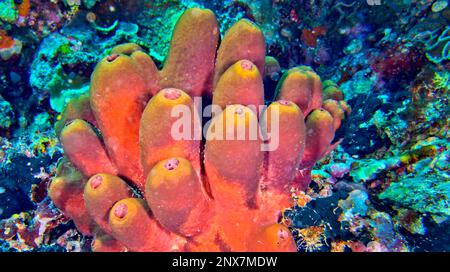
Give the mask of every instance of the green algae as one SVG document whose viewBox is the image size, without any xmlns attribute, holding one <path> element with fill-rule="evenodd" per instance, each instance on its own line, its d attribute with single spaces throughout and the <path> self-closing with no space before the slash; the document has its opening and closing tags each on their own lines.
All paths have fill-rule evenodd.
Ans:
<svg viewBox="0 0 450 272">
<path fill-rule="evenodd" d="M 389 188 L 379 195 L 379 198 L 383 200 L 388 200 L 402 207 L 407 207 L 416 211 L 424 213 L 429 213 L 448 217 L 450 214 L 450 203 L 448 198 L 450 195 L 450 180 L 446 177 L 445 177 L 436 173 L 432 174 L 428 174 L 412 177 L 408 176 L 400 179 L 399 181 L 391 184 Z"/>
<path fill-rule="evenodd" d="M 0 20 L 9 23 L 13 23 L 17 20 L 18 16 L 18 12 L 15 6 L 14 0 L 3 0 L 5 1 L 0 1 Z"/>
</svg>

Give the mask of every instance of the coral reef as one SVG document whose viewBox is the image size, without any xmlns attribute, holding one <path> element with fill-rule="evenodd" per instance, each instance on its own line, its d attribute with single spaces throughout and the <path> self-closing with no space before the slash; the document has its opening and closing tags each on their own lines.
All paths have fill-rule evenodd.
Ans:
<svg viewBox="0 0 450 272">
<path fill-rule="evenodd" d="M 16 21 L 17 19 L 18 13 L 15 7 L 15 5 L 14 0 L 6 0 L 0 2 L 0 16 L 1 20 L 7 22 L 12 23 Z"/>
<path fill-rule="evenodd" d="M 0 129 L 3 130 L 8 129 L 11 125 L 13 121 L 14 117 L 14 114 L 11 106 L 9 102 L 5 101 L 3 97 L 0 96 Z"/>
<path fill-rule="evenodd" d="M 98 63 L 91 78 L 90 95 L 77 98 L 70 102 L 57 126 L 57 131 L 66 157 L 58 166 L 56 176 L 49 185 L 49 194 L 56 206 L 73 219 L 79 230 L 86 235 L 94 235 L 93 249 L 99 251 L 182 251 L 187 250 L 230 251 L 291 251 L 296 249 L 287 227 L 278 222 L 280 211 L 292 205 L 292 196 L 306 189 L 310 181 L 310 172 L 315 163 L 333 148 L 334 133 L 349 110 L 341 92 L 332 81 L 322 83 L 320 78 L 311 68 L 303 66 L 287 71 L 281 80 L 273 102 L 264 111 L 264 98 L 263 75 L 265 59 L 265 42 L 260 29 L 248 20 L 237 21 L 226 33 L 216 54 L 219 31 L 216 19 L 211 10 L 193 8 L 185 11 L 175 26 L 170 48 L 163 68 L 159 71 L 151 59 L 137 44 L 118 45 Z M 220 108 L 209 122 L 203 147 L 197 132 L 201 132 L 200 119 L 193 98 L 201 96 L 212 98 L 212 105 Z M 178 139 L 172 129 L 178 125 L 173 112 L 181 109 L 187 110 L 190 117 L 183 117 L 189 131 Z M 269 144 L 276 144 L 274 150 L 265 151 L 262 146 L 265 133 Z M 98 138 L 97 130 L 101 132 L 102 138 Z"/>
<path fill-rule="evenodd" d="M 10 139 L 4 136 L 0 137 L 0 165 L 2 169 L 0 173 L 0 200 L 2 204 L 0 208 L 0 218 L 8 218 L 14 214 L 31 209 L 34 205 L 30 197 L 31 188 L 36 185 L 42 182 L 42 179 L 49 179 L 55 168 L 53 164 L 57 161 L 61 154 L 57 139 L 54 134 L 52 126 L 49 120 L 50 116 L 46 113 L 35 116 L 31 124 L 26 128 L 22 128 L 13 133 L 19 135 L 17 138 Z"/>
<path fill-rule="evenodd" d="M 265 39 L 264 71 L 260 60 L 253 63 L 258 69 L 264 85 L 263 101 L 257 88 L 244 88 L 232 79 L 240 65 L 225 73 L 238 59 L 232 61 L 213 77 L 203 98 L 202 113 L 211 103 L 270 104 L 283 96 L 295 100 L 303 110 L 309 108 L 309 100 L 291 96 L 289 87 L 307 75 L 307 64 L 322 78 L 331 80 L 340 86 L 323 80 L 323 102 L 320 106 L 336 116 L 342 116 L 342 111 L 336 109 L 337 104 L 344 110 L 346 105 L 324 100 L 328 98 L 340 99 L 344 95 L 353 112 L 344 120 L 333 119 L 333 128 L 339 127 L 330 148 L 318 161 L 302 172 L 313 180 L 306 186 L 308 178 L 296 177 L 296 184 L 306 184 L 290 197 L 290 205 L 268 205 L 279 211 L 287 208 L 280 218 L 272 220 L 290 228 L 298 251 L 450 251 L 450 221 L 448 217 L 448 131 L 449 121 L 448 92 L 449 88 L 448 29 L 450 18 L 450 8 L 447 0 L 402 0 L 382 1 L 326 0 L 322 1 L 212 0 L 101 0 L 34 0 L 24 1 L 0 0 L 0 251 L 87 251 L 124 250 L 123 246 L 108 234 L 98 232 L 92 247 L 92 236 L 82 234 L 68 217 L 78 211 L 73 209 L 63 214 L 47 196 L 47 185 L 57 174 L 79 179 L 78 172 L 62 166 L 68 164 L 58 137 L 73 117 L 86 120 L 87 124 L 74 121 L 78 128 L 93 128 L 92 132 L 84 134 L 103 146 L 107 139 L 90 108 L 89 90 L 93 84 L 90 77 L 99 61 L 112 54 L 129 55 L 136 51 L 147 52 L 160 72 L 170 50 L 171 35 L 181 15 L 191 7 L 212 9 L 217 17 L 219 42 L 224 40 L 223 34 L 237 22 L 244 19 L 257 23 Z M 165 218 L 157 225 L 166 231 L 182 221 L 165 221 L 173 210 L 159 209 L 153 205 L 150 209 L 156 211 L 152 218 Z M 198 158 L 199 166 L 191 165 L 207 185 L 204 156 L 206 139 L 202 138 Z M 139 190 L 128 176 L 118 174 L 131 187 L 133 197 L 148 201 L 144 179 Z M 172 86 L 172 82 L 188 82 L 198 87 L 205 83 L 189 76 L 173 78 L 168 77 L 157 90 Z M 285 162 L 302 152 L 301 145 L 270 157 L 272 163 L 281 157 Z M 257 235 L 260 240 L 275 238 L 273 228 L 268 228 L 267 237 L 262 231 Z M 191 62 L 171 52 L 171 59 L 179 59 L 183 65 Z M 225 84 L 237 89 L 234 96 L 225 91 Z M 177 193 L 177 199 L 190 203 L 190 198 Z M 176 211 L 182 214 L 195 207 L 189 205 Z M 265 155 L 263 173 L 267 173 L 269 157 Z M 143 98 L 142 110 L 153 94 Z M 271 167 L 272 177 L 278 176 L 277 167 Z M 158 162 L 161 152 L 156 152 L 152 164 Z M 172 65 L 165 73 L 180 70 Z M 212 120 L 209 116 L 199 119 L 204 123 Z M 140 77 L 141 73 L 132 68 L 134 76 Z M 200 199 L 198 194 L 191 190 L 192 197 Z M 183 85 L 178 88 L 192 95 Z M 244 80 L 253 87 L 251 77 Z M 182 184 L 192 184 L 187 177 Z M 249 90 L 258 95 L 247 96 Z M 243 47 L 246 38 L 239 40 Z M 97 212 L 89 219 L 98 218 Z M 290 129 L 282 133 L 293 134 Z M 108 225 L 95 223 L 103 228 Z M 78 159 L 90 159 L 81 155 Z M 129 161 L 139 162 L 135 157 Z"/>
<path fill-rule="evenodd" d="M 87 26 L 83 27 L 68 27 L 61 33 L 52 33 L 42 41 L 36 56 L 31 64 L 30 85 L 40 92 L 47 93 L 50 97 L 50 105 L 56 112 L 61 112 L 69 100 L 73 97 L 87 92 L 89 85 L 89 76 L 98 61 L 107 54 L 106 49 L 110 48 L 114 45 L 127 38 L 131 41 L 137 41 L 137 29 L 133 29 L 135 25 L 130 23 L 120 23 L 117 27 L 114 37 L 102 38 L 95 35 L 95 30 Z"/>
</svg>

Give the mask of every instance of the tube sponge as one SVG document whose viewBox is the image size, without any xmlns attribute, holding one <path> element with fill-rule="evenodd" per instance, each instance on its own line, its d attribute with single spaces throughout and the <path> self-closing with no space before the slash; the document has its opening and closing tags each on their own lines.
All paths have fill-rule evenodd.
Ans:
<svg viewBox="0 0 450 272">
<path fill-rule="evenodd" d="M 329 86 L 323 90 L 323 100 L 333 99 L 334 100 L 339 101 L 344 99 L 344 96 L 341 90 L 336 86 Z"/>
<path fill-rule="evenodd" d="M 152 170 L 148 175 L 145 194 L 146 194 L 146 199 L 156 219 L 167 229 L 185 236 L 190 237 L 199 234 L 204 228 L 207 223 L 208 213 L 209 209 L 207 196 L 202 189 L 202 185 L 195 171 L 189 161 L 183 158 L 172 158 L 160 161 Z"/>
<path fill-rule="evenodd" d="M 110 160 L 102 144 L 97 135 L 90 125 L 85 120 L 75 119 L 61 130 L 60 140 L 65 152 L 65 154 L 70 160 L 84 175 L 88 177 L 100 172 L 115 174 L 117 174 L 117 170 Z"/>
<path fill-rule="evenodd" d="M 257 116 L 254 111 L 242 105 L 230 105 L 213 119 L 207 133 L 204 163 L 205 169 L 217 209 L 221 211 L 215 218 L 215 222 L 220 239 L 232 251 L 246 251 L 245 240 L 255 227 L 254 219 L 257 213 L 256 206 L 259 183 L 262 174 L 263 154 L 260 149 L 260 138 L 252 134 L 258 126 Z"/>
<path fill-rule="evenodd" d="M 119 201 L 112 207 L 109 216 L 109 222 L 114 237 L 122 243 L 128 248 L 133 251 L 177 251 L 183 249 L 186 242 L 185 239 L 180 238 L 175 235 L 162 230 L 151 216 L 150 210 L 144 200 L 135 198 L 127 198 Z"/>
<path fill-rule="evenodd" d="M 220 78 L 214 90 L 212 104 L 220 106 L 223 110 L 227 105 L 240 104 L 247 106 L 251 105 L 258 107 L 264 105 L 264 90 L 262 77 L 257 67 L 250 60 L 240 60 L 227 69 Z M 259 112 L 257 107 L 255 112 Z"/>
<path fill-rule="evenodd" d="M 260 139 L 258 136 L 258 122 L 256 114 L 250 109 L 242 105 L 229 105 L 226 109 L 213 119 L 207 133 L 207 140 L 205 148 L 205 168 L 210 184 L 214 198 L 220 202 L 238 198 L 239 202 L 245 204 L 254 200 L 258 183 L 262 173 L 263 154 L 260 149 Z"/>
<path fill-rule="evenodd" d="M 299 68 L 294 68 L 287 71 L 279 82 L 277 88 L 276 93 L 278 94 L 277 99 L 282 99 L 286 101 L 291 101 L 298 105 L 304 114 L 309 110 L 312 96 L 312 80 L 303 72 Z"/>
<path fill-rule="evenodd" d="M 324 156 L 329 149 L 331 143 L 334 137 L 334 120 L 331 114 L 327 111 L 323 109 L 316 109 L 309 115 L 306 121 L 306 144 L 303 157 L 301 163 L 302 167 L 312 167 L 320 158 Z"/>
<path fill-rule="evenodd" d="M 289 230 L 286 226 L 279 224 L 273 224 L 261 228 L 252 236 L 253 242 L 249 244 L 251 251 L 266 252 L 277 252 L 296 251 L 296 247 L 295 242 L 291 235 Z"/>
<path fill-rule="evenodd" d="M 225 34 L 218 51 L 214 75 L 214 86 L 215 86 L 224 72 L 233 64 L 240 60 L 248 60 L 254 63 L 257 67 L 259 71 L 263 73 L 265 64 L 265 40 L 261 31 L 254 23 L 246 19 L 241 19 L 230 28 Z"/>
<path fill-rule="evenodd" d="M 82 180 L 73 180 L 69 177 L 63 177 L 61 176 L 53 179 L 49 186 L 48 192 L 56 207 L 63 211 L 69 217 L 73 220 L 78 230 L 85 235 L 89 235 L 93 234 L 93 230 L 95 225 L 86 208 L 84 203 L 82 191 L 83 185 Z"/>
<path fill-rule="evenodd" d="M 90 98 L 88 94 L 83 94 L 83 95 L 71 99 L 66 106 L 62 113 L 60 118 L 55 125 L 55 132 L 58 137 L 66 124 L 76 119 L 80 119 L 88 122 L 96 126 L 96 121 L 90 106 Z"/>
<path fill-rule="evenodd" d="M 107 220 L 111 207 L 118 201 L 132 196 L 131 190 L 123 180 L 116 176 L 108 174 L 98 174 L 91 177 L 84 187 L 84 199 L 86 207 L 94 221 L 108 234 L 111 234 L 111 230 L 108 224 L 108 220 Z"/>
<path fill-rule="evenodd" d="M 322 84 L 319 76 L 309 67 L 303 66 L 299 66 L 286 71 L 277 85 L 276 95 L 276 99 L 291 101 L 297 104 L 302 110 L 305 116 L 309 114 L 312 110 L 320 107 L 322 103 Z"/>
<path fill-rule="evenodd" d="M 334 130 L 337 130 L 341 125 L 342 120 L 345 118 L 345 113 L 344 109 L 340 106 L 339 102 L 333 99 L 329 99 L 325 101 L 324 102 L 322 106 L 322 107 L 332 115 L 334 121 L 333 122 Z"/>
<path fill-rule="evenodd" d="M 91 249 L 99 251 L 294 251 L 296 247 L 287 227 L 277 223 L 283 210 L 293 205 L 295 195 L 307 187 L 311 179 L 310 172 L 315 163 L 330 151 L 335 132 L 350 110 L 336 84 L 330 81 L 324 83 L 324 94 L 320 77 L 309 67 L 301 66 L 288 70 L 279 83 L 277 100 L 261 111 L 251 107 L 264 105 L 263 75 L 265 66 L 265 43 L 260 28 L 247 20 L 239 21 L 226 33 L 215 58 L 219 34 L 215 16 L 211 11 L 194 8 L 186 11 L 176 25 L 168 56 L 162 70 L 158 71 L 151 58 L 136 44 L 118 45 L 97 65 L 91 79 L 90 94 L 69 103 L 56 127 L 66 157 L 58 167 L 54 178 L 49 186 L 49 195 L 57 207 L 70 217 L 84 234 L 95 236 Z M 209 120 L 203 135 L 195 96 L 212 96 L 212 105 L 223 107 Z M 276 59 L 269 59 L 273 65 Z"/>
<path fill-rule="evenodd" d="M 193 101 L 189 95 L 179 89 L 169 88 L 160 91 L 149 101 L 142 116 L 140 128 L 140 141 L 141 159 L 145 175 L 161 160 L 173 157 L 184 157 L 191 161 L 194 168 L 199 174 L 200 170 L 200 161 L 199 157 L 200 151 L 200 138 L 194 139 L 195 130 L 201 131 L 199 120 Z M 178 112 L 185 118 L 179 119 L 181 117 L 173 114 Z M 179 133 L 180 139 L 174 137 L 174 133 Z M 174 126 L 180 130 L 173 131 Z"/>
<path fill-rule="evenodd" d="M 148 56 L 138 51 L 131 54 L 131 56 L 123 55 L 111 55 L 101 60 L 92 74 L 90 92 L 92 110 L 104 137 L 107 150 L 112 160 L 118 168 L 120 174 L 135 182 L 138 187 L 143 188 L 145 181 L 139 159 L 140 155 L 139 146 L 139 133 L 140 119 L 145 105 L 152 93 L 156 93 L 159 85 L 151 82 L 156 82 L 157 74 L 156 67 Z"/>
<path fill-rule="evenodd" d="M 212 76 L 214 69 L 214 62 L 219 36 L 219 30 L 217 21 L 213 12 L 208 9 L 191 8 L 185 11 L 177 23 L 174 30 L 168 55 L 160 75 L 161 88 L 178 88 L 183 90 L 192 96 L 200 96 L 211 91 Z"/>
<path fill-rule="evenodd" d="M 122 244 L 113 238 L 112 236 L 104 234 L 97 234 L 95 238 L 92 243 L 92 251 L 95 252 L 125 252 L 129 250 Z"/>
<path fill-rule="evenodd" d="M 295 171 L 299 166 L 305 147 L 306 130 L 302 110 L 293 102 L 282 100 L 272 103 L 267 109 L 262 120 L 268 123 L 264 131 L 270 131 L 275 132 L 270 135 L 268 145 L 273 144 L 277 146 L 272 152 L 268 152 L 268 156 L 266 182 L 272 189 L 284 192 L 289 191 L 292 182 L 295 176 Z M 278 126 L 278 132 L 276 132 L 272 126 Z M 276 125 L 271 123 L 276 121 Z"/>
</svg>

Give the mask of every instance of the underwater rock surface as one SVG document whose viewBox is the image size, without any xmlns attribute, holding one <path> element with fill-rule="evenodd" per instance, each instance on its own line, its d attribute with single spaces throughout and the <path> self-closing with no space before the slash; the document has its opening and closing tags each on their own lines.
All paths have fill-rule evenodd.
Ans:
<svg viewBox="0 0 450 272">
<path fill-rule="evenodd" d="M 55 207 L 47 195 L 47 186 L 56 175 L 56 166 L 63 158 L 63 152 L 54 128 L 69 100 L 88 93 L 91 75 L 97 63 L 110 54 L 113 47 L 125 43 L 135 43 L 151 56 L 158 68 L 163 66 L 175 24 L 186 9 L 193 7 L 210 8 L 216 15 L 222 36 L 238 19 L 247 18 L 260 27 L 266 39 L 266 55 L 274 58 L 278 63 L 266 61 L 266 70 L 272 68 L 270 76 L 264 79 L 266 95 L 275 93 L 276 83 L 284 72 L 296 66 L 304 65 L 312 67 L 322 79 L 330 79 L 337 83 L 352 111 L 342 123 L 333 142 L 339 144 L 316 164 L 312 172 L 312 181 L 308 188 L 294 199 L 295 204 L 284 212 L 279 221 L 291 230 L 299 251 L 450 251 L 450 188 L 449 151 L 450 28 L 450 8 L 447 1 L 348 1 L 344 0 L 304 1 L 233 0 L 215 1 L 192 0 L 120 1 L 116 0 L 82 1 L 0 0 L 0 251 L 91 251 L 92 237 L 82 235 L 71 220 Z"/>
</svg>

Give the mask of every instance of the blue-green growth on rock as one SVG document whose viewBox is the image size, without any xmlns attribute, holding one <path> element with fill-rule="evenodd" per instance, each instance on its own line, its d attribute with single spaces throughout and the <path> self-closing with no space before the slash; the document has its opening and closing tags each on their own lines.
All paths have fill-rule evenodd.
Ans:
<svg viewBox="0 0 450 272">
<path fill-rule="evenodd" d="M 0 94 L 0 129 L 8 129 L 11 125 L 12 124 L 14 119 L 14 115 L 13 110 L 11 105 L 8 101 L 4 100 L 2 96 Z"/>
<path fill-rule="evenodd" d="M 347 220 L 352 220 L 350 219 L 356 216 L 364 216 L 368 213 L 369 208 L 367 204 L 368 200 L 368 196 L 366 192 L 359 190 L 354 190 L 349 194 L 348 198 L 344 200 L 339 200 L 338 205 L 344 212 L 344 218 Z"/>
<path fill-rule="evenodd" d="M 378 196 L 379 198 L 393 203 L 399 207 L 407 208 L 422 213 L 427 213 L 431 215 L 435 218 L 439 217 L 444 220 L 450 217 L 450 163 L 450 149 L 449 151 L 450 144 L 445 140 L 441 140 L 436 138 L 432 138 L 423 142 L 423 145 L 428 144 L 428 146 L 422 146 L 418 144 L 416 150 L 422 150 L 428 147 L 431 141 L 436 151 L 440 150 L 440 153 L 428 157 L 413 163 L 410 167 L 411 173 L 400 177 L 396 182 L 392 182 L 388 188 Z"/>
<path fill-rule="evenodd" d="M 436 72 L 433 79 L 433 83 L 436 89 L 441 90 L 445 92 L 448 92 L 450 89 L 450 72 L 448 71 L 439 71 L 441 72 Z"/>
<path fill-rule="evenodd" d="M 18 16 L 18 12 L 15 6 L 14 0 L 0 0 L 0 21 L 3 21 L 9 23 L 13 23 L 17 20 Z"/>
<path fill-rule="evenodd" d="M 98 61 L 103 57 L 108 54 L 109 50 L 116 45 L 125 42 L 134 42 L 147 47 L 137 35 L 138 28 L 136 24 L 120 22 L 114 32 L 112 36 L 102 37 L 96 34 L 96 30 L 87 25 L 80 27 L 69 27 L 65 28 L 60 32 L 55 32 L 44 38 L 32 63 L 30 71 L 30 85 L 38 92 L 48 93 L 50 97 L 50 105 L 56 112 L 61 112 L 67 103 L 71 98 L 87 91 L 89 82 L 89 76 Z"/>
<path fill-rule="evenodd" d="M 446 27 L 442 32 L 440 28 L 430 32 L 423 33 L 419 36 L 418 40 L 424 44 L 427 51 L 426 56 L 429 60 L 437 64 L 441 63 L 446 60 L 450 60 L 450 27 L 446 25 Z"/>
</svg>

